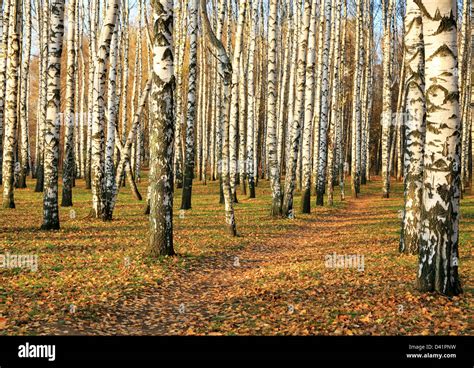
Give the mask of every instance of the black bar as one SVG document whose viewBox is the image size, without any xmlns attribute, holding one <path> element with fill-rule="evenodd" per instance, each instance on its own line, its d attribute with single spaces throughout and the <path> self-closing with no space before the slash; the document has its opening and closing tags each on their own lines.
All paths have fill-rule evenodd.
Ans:
<svg viewBox="0 0 474 368">
<path fill-rule="evenodd" d="M 365 367 L 370 366 L 384 367 L 381 362 L 393 362 L 400 367 L 474 367 L 474 340 L 473 336 L 463 337 L 450 336 L 378 337 L 338 337 L 324 336 L 302 337 L 142 337 L 55 336 L 9 337 L 3 335 L 0 339 L 0 368 L 21 367 L 65 367 L 80 366 L 89 368 L 94 366 L 109 367 L 105 363 L 124 363 L 119 366 L 142 367 L 140 363 L 151 362 L 223 362 L 291 362 L 291 367 L 300 367 L 302 362 L 323 363 L 320 367 L 330 367 L 331 362 Z M 38 358 L 19 358 L 19 346 L 27 344 L 31 345 L 55 345 L 55 361 L 48 361 L 48 357 Z M 438 356 L 434 357 L 424 354 L 456 354 L 456 357 Z M 408 359 L 406 354 L 422 354 Z"/>
</svg>

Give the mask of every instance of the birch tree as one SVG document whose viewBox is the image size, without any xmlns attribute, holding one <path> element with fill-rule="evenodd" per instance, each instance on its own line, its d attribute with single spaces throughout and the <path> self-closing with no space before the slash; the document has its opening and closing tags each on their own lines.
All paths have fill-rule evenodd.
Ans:
<svg viewBox="0 0 474 368">
<path fill-rule="evenodd" d="M 248 103 L 247 126 L 247 154 L 246 158 L 248 179 L 249 195 L 250 198 L 256 198 L 255 187 L 255 175 L 256 175 L 254 162 L 255 140 L 255 127 L 257 123 L 256 115 L 255 92 L 256 68 L 256 41 L 258 25 L 258 15 L 259 2 L 255 0 L 252 4 L 251 15 L 252 22 L 250 32 L 249 58 L 248 73 L 248 80 L 247 99 Z"/>
<path fill-rule="evenodd" d="M 9 43 L 10 3 L 12 3 L 8 0 L 6 2 L 0 0 L 2 5 L 1 24 L 2 31 L 0 48 L 1 52 L 0 63 L 0 166 L 2 169 L 2 173 L 0 173 L 0 185 L 3 181 L 3 166 L 4 144 L 4 137 L 5 107 L 7 71 L 7 62 L 9 55 L 9 51 L 8 47 Z"/>
<path fill-rule="evenodd" d="M 241 76 L 239 67 L 242 50 L 243 34 L 245 22 L 246 8 L 247 8 L 246 1 L 240 0 L 239 3 L 239 13 L 237 27 L 235 37 L 235 44 L 232 65 L 233 65 L 231 91 L 230 111 L 229 138 L 229 154 L 230 176 L 230 180 L 232 191 L 232 195 L 234 202 L 237 202 L 236 189 L 238 162 L 237 156 L 238 152 L 237 146 L 239 118 L 239 108 L 243 111 L 243 107 L 239 105 L 239 85 Z"/>
<path fill-rule="evenodd" d="M 29 128 L 28 113 L 29 81 L 29 73 L 31 57 L 31 43 L 32 39 L 31 14 L 31 0 L 24 0 L 23 3 L 25 17 L 23 30 L 24 36 L 24 43 L 22 46 L 23 51 L 21 77 L 20 104 L 19 110 L 20 116 L 21 141 L 20 162 L 21 166 L 18 185 L 19 188 L 26 188 L 26 178 L 31 167 L 30 162 Z"/>
<path fill-rule="evenodd" d="M 311 142 L 313 129 L 314 100 L 315 96 L 316 58 L 317 36 L 316 30 L 317 22 L 317 13 L 319 5 L 317 0 L 312 0 L 310 25 L 308 39 L 308 51 L 306 67 L 305 107 L 304 118 L 304 125 L 301 148 L 303 152 L 302 161 L 302 203 L 301 207 L 302 213 L 311 213 Z"/>
<path fill-rule="evenodd" d="M 76 0 L 70 0 L 68 6 L 68 21 L 67 44 L 67 59 L 66 82 L 66 88 L 65 127 L 64 157 L 63 166 L 63 184 L 62 201 L 61 206 L 65 207 L 72 206 L 72 190 L 73 184 L 75 163 L 74 156 L 74 136 L 75 114 L 74 108 L 75 104 L 76 63 L 75 29 L 76 25 Z"/>
<path fill-rule="evenodd" d="M 215 35 L 211 27 L 207 13 L 207 7 L 206 0 L 200 0 L 203 28 L 214 55 L 218 61 L 218 72 L 222 81 L 218 90 L 218 95 L 222 95 L 218 108 L 220 111 L 220 120 L 223 127 L 222 132 L 222 154 L 221 167 L 222 187 L 224 199 L 226 227 L 230 236 L 237 236 L 234 211 L 229 169 L 229 135 L 230 121 L 228 113 L 230 110 L 230 89 L 232 81 L 232 64 L 222 43 Z"/>
<path fill-rule="evenodd" d="M 392 54 L 393 49 L 391 44 L 392 36 L 393 8 L 393 0 L 384 0 L 383 7 L 385 9 L 383 17 L 384 28 L 383 45 L 383 101 L 382 124 L 382 164 L 383 198 L 388 198 L 390 194 L 390 139 L 390 135 L 392 120 L 392 74 L 391 70 Z"/>
<path fill-rule="evenodd" d="M 198 21 L 198 0 L 191 0 L 189 11 L 189 24 L 190 40 L 189 63 L 188 88 L 188 93 L 187 98 L 188 102 L 187 111 L 186 137 L 185 150 L 185 163 L 181 209 L 186 210 L 191 209 L 192 186 L 193 182 L 195 162 L 195 141 L 196 107 L 197 59 L 197 43 Z"/>
<path fill-rule="evenodd" d="M 308 53 L 308 39 L 310 31 L 310 26 L 312 3 L 309 1 L 305 1 L 304 8 L 304 13 L 301 33 L 299 34 L 298 47 L 297 72 L 297 79 L 296 83 L 297 89 L 294 113 L 291 121 L 290 146 L 290 155 L 285 180 L 285 188 L 282 206 L 282 215 L 288 217 L 293 213 L 293 194 L 295 187 L 297 164 L 298 155 L 300 151 L 300 147 L 301 129 L 304 124 L 305 100 L 304 96 L 306 83 L 306 65 Z"/>
<path fill-rule="evenodd" d="M 321 85 L 321 108 L 320 112 L 321 116 L 319 126 L 319 150 L 317 166 L 317 172 L 316 205 L 322 206 L 324 202 L 324 196 L 326 179 L 327 161 L 327 152 L 328 148 L 327 139 L 327 132 L 329 120 L 329 70 L 330 50 L 332 5 L 330 0 L 326 0 L 324 9 L 325 19 L 324 37 L 322 61 L 321 62 L 322 71 L 321 76 L 322 80 Z"/>
<path fill-rule="evenodd" d="M 277 99 L 276 80 L 276 58 L 277 36 L 277 30 L 278 22 L 277 18 L 278 10 L 278 0 L 270 0 L 270 10 L 268 24 L 268 35 L 269 39 L 268 52 L 268 82 L 267 92 L 268 96 L 267 101 L 267 125 L 266 144 L 268 152 L 268 156 L 269 176 L 272 193 L 272 198 L 271 215 L 274 217 L 280 216 L 282 212 L 282 197 L 280 179 L 280 169 L 277 154 L 277 108 L 276 103 Z"/>
<path fill-rule="evenodd" d="M 415 0 L 422 14 L 425 51 L 426 114 L 426 142 L 424 155 L 423 204 L 421 215 L 421 235 L 417 284 L 418 289 L 425 292 L 436 291 L 445 295 L 459 295 L 462 291 L 458 274 L 459 256 L 458 252 L 459 236 L 460 167 L 460 146 L 459 91 L 456 70 L 458 65 L 457 54 L 456 0 Z"/>
<path fill-rule="evenodd" d="M 152 85 L 151 95 L 152 117 L 150 131 L 150 164 L 151 168 L 150 187 L 150 232 L 149 253 L 153 256 L 171 256 L 175 254 L 173 243 L 173 166 L 175 125 L 174 112 L 174 90 L 175 86 L 173 44 L 173 0 L 152 0 L 153 24 L 153 66 L 151 71 Z"/>
<path fill-rule="evenodd" d="M 118 97 L 117 93 L 118 55 L 119 28 L 116 24 L 112 37 L 111 44 L 110 61 L 108 83 L 107 124 L 107 137 L 105 149 L 104 194 L 104 207 L 103 218 L 106 220 L 112 220 L 113 209 L 112 202 L 112 198 L 117 190 L 115 177 L 114 150 L 118 136 L 116 133 L 116 129 L 118 118 Z M 120 182 L 118 184 L 120 187 Z"/>
<path fill-rule="evenodd" d="M 43 223 L 41 227 L 44 230 L 57 230 L 60 226 L 59 220 L 58 197 L 58 178 L 60 121 L 61 60 L 63 44 L 64 24 L 64 14 L 65 0 L 52 0 L 50 6 L 51 15 L 50 24 L 48 54 L 48 65 L 47 74 L 48 78 L 47 101 L 47 109 L 44 142 L 44 180 L 43 203 Z"/>
<path fill-rule="evenodd" d="M 9 3 L 8 27 L 9 31 L 8 36 L 8 61 L 6 71 L 6 81 L 7 79 L 6 90 L 5 129 L 3 147 L 3 165 L 2 169 L 3 177 L 3 208 L 15 208 L 14 195 L 14 149 L 16 144 L 18 95 L 19 75 L 18 76 L 20 51 L 19 38 L 19 28 L 21 19 L 19 15 L 19 10 L 20 0 L 10 0 Z"/>
<path fill-rule="evenodd" d="M 101 33 L 94 67 L 93 110 L 91 161 L 92 212 L 92 215 L 97 218 L 108 219 L 104 210 L 105 206 L 104 183 L 105 159 L 104 155 L 105 149 L 105 138 L 104 134 L 105 116 L 105 83 L 107 75 L 107 65 L 110 53 L 110 46 L 118 13 L 119 4 L 119 0 L 111 0 L 108 4 L 107 13 Z"/>
<path fill-rule="evenodd" d="M 420 241 L 423 186 L 423 155 L 425 143 L 425 100 L 424 55 L 423 26 L 421 10 L 414 0 L 408 0 L 405 21 L 405 57 L 406 79 L 400 82 L 405 84 L 406 103 L 404 167 L 405 203 L 399 250 L 405 253 L 414 254 L 418 253 Z"/>
<path fill-rule="evenodd" d="M 335 128 L 339 122 L 339 108 L 338 104 L 340 87 L 339 86 L 340 49 L 340 34 L 341 14 L 342 0 L 337 0 L 334 2 L 335 10 L 335 30 L 332 42 L 334 46 L 334 62 L 333 77 L 331 97 L 330 124 L 330 128 L 328 134 L 328 169 L 327 171 L 328 175 L 327 179 L 328 193 L 328 204 L 333 206 L 333 199 L 335 172 L 335 163 L 338 161 L 335 159 L 336 141 L 337 134 L 341 133 Z"/>
</svg>

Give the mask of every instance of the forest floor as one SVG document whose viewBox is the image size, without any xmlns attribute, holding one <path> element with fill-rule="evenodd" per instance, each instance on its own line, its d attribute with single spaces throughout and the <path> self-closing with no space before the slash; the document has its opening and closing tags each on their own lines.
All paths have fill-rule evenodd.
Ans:
<svg viewBox="0 0 474 368">
<path fill-rule="evenodd" d="M 464 292 L 461 296 L 448 298 L 432 293 L 422 294 L 413 287 L 417 268 L 417 256 L 399 256 L 398 245 L 400 226 L 399 212 L 402 208 L 402 184 L 394 182 L 392 199 L 381 199 L 381 181 L 376 178 L 363 188 L 359 199 L 350 198 L 350 187 L 345 202 L 337 201 L 334 206 L 313 208 L 311 216 L 299 213 L 300 197 L 295 200 L 296 215 L 294 219 L 271 219 L 269 215 L 270 192 L 268 182 L 260 181 L 255 200 L 241 195 L 235 209 L 239 237 L 233 238 L 225 235 L 223 208 L 218 203 L 218 185 L 214 183 L 204 186 L 196 181 L 193 191 L 193 210 L 180 213 L 181 191 L 175 194 L 175 246 L 178 256 L 153 260 L 146 257 L 148 219 L 143 213 L 144 203 L 132 199 L 128 188 L 122 188 L 114 221 L 107 223 L 89 218 L 90 194 L 79 179 L 74 192 L 74 208 L 60 208 L 61 230 L 53 232 L 40 231 L 42 212 L 42 194 L 33 192 L 33 181 L 28 182 L 29 188 L 15 191 L 17 209 L 0 209 L 0 254 L 33 254 L 38 256 L 38 270 L 34 272 L 20 268 L 0 270 L 0 335 L 86 334 L 123 335 L 201 334 L 210 335 L 304 335 L 308 334 L 339 335 L 472 335 L 474 220 L 474 196 L 468 195 L 463 199 L 460 244 L 460 272 Z M 328 267 L 328 256 L 355 255 L 357 263 L 344 268 Z M 140 184 L 142 194 L 146 194 L 146 183 L 144 179 Z"/>
</svg>

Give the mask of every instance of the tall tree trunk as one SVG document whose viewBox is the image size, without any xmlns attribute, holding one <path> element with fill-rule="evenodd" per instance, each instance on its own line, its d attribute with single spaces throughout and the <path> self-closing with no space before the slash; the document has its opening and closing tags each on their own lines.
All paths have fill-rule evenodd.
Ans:
<svg viewBox="0 0 474 368">
<path fill-rule="evenodd" d="M 277 29 L 278 21 L 277 17 L 278 11 L 278 0 L 270 0 L 270 11 L 268 23 L 268 35 L 269 39 L 268 52 L 268 87 L 267 92 L 268 96 L 267 101 L 267 124 L 266 145 L 268 152 L 269 175 L 272 194 L 272 199 L 271 216 L 276 217 L 281 216 L 282 212 L 282 197 L 280 179 L 280 169 L 277 154 L 277 134 L 276 130 L 277 126 L 277 108 L 276 103 L 277 99 L 276 80 L 276 57 L 277 35 Z"/>
<path fill-rule="evenodd" d="M 308 40 L 308 51 L 306 69 L 305 109 L 304 118 L 304 125 L 302 141 L 302 198 L 301 207 L 302 213 L 311 213 L 311 146 L 313 127 L 315 89 L 316 65 L 316 59 L 317 35 L 316 31 L 317 19 L 317 12 L 320 8 L 317 0 L 312 0 L 312 4 L 310 26 Z"/>
<path fill-rule="evenodd" d="M 321 115 L 319 127 L 319 150 L 317 166 L 318 166 L 316 196 L 317 194 L 316 205 L 322 206 L 324 202 L 324 196 L 326 179 L 327 161 L 328 145 L 327 141 L 328 135 L 327 133 L 329 120 L 329 71 L 330 49 L 331 25 L 331 11 L 332 7 L 331 0 L 326 0 L 324 9 L 325 19 L 324 39 L 322 60 L 321 65 L 322 69 L 321 98 Z"/>
<path fill-rule="evenodd" d="M 390 192 L 390 163 L 391 159 L 390 154 L 390 134 L 392 122 L 392 74 L 391 70 L 392 54 L 392 47 L 391 43 L 392 39 L 393 5 L 393 0 L 383 0 L 388 1 L 388 5 L 383 17 L 384 26 L 383 47 L 383 101 L 382 124 L 382 164 L 383 198 L 389 198 Z"/>
<path fill-rule="evenodd" d="M 341 133 L 336 128 L 339 123 L 340 118 L 339 115 L 339 106 L 338 102 L 340 97 L 339 94 L 340 90 L 339 83 L 340 51 L 340 34 L 341 14 L 342 0 L 336 0 L 333 5 L 336 7 L 334 23 L 335 21 L 335 31 L 332 42 L 334 46 L 334 61 L 333 80 L 331 97 L 330 128 L 328 134 L 328 167 L 327 171 L 328 175 L 327 181 L 328 189 L 328 205 L 333 205 L 333 197 L 336 167 L 337 160 L 335 159 L 336 153 L 336 145 L 337 135 Z"/>
<path fill-rule="evenodd" d="M 44 9 L 37 11 L 42 14 L 39 18 L 41 25 L 41 46 L 40 61 L 41 65 L 40 84 L 39 119 L 38 125 L 39 127 L 39 134 L 38 138 L 39 146 L 39 155 L 35 158 L 36 162 L 36 176 L 37 180 L 35 188 L 35 192 L 43 192 L 44 184 L 44 156 L 45 136 L 47 101 L 47 90 L 48 50 L 49 18 L 50 18 L 49 5 L 49 0 L 44 0 L 42 5 Z"/>
<path fill-rule="evenodd" d="M 105 84 L 107 73 L 107 67 L 110 51 L 110 47 L 118 13 L 119 4 L 119 0 L 111 0 L 108 4 L 107 13 L 101 33 L 94 68 L 94 84 L 93 93 L 94 99 L 92 133 L 91 164 L 92 209 L 91 214 L 97 218 L 108 219 L 104 211 L 105 207 L 105 156 L 104 158 L 105 146 L 104 128 L 105 122 Z"/>
<path fill-rule="evenodd" d="M 249 198 L 256 198 L 255 184 L 256 169 L 254 163 L 255 139 L 255 127 L 258 122 L 258 116 L 256 108 L 255 99 L 256 62 L 257 57 L 256 50 L 256 40 L 258 28 L 258 22 L 259 16 L 258 12 L 259 4 L 258 0 L 252 3 L 251 17 L 252 21 L 250 32 L 250 38 L 249 55 L 247 97 L 248 103 L 247 126 L 247 172 L 248 176 Z"/>
<path fill-rule="evenodd" d="M 245 22 L 246 6 L 247 1 L 241 0 L 239 2 L 239 15 L 237 24 L 237 28 L 235 36 L 235 44 L 232 64 L 233 66 L 231 90 L 230 112 L 229 139 L 229 152 L 230 180 L 232 192 L 232 196 L 235 203 L 237 202 L 236 187 L 237 180 L 238 162 L 237 156 L 238 152 L 237 146 L 239 119 L 239 96 L 240 70 L 239 66 L 242 50 L 242 41 Z"/>
<path fill-rule="evenodd" d="M 105 151 L 105 176 L 104 181 L 105 185 L 104 196 L 104 210 L 103 219 L 107 221 L 112 220 L 113 211 L 112 202 L 114 194 L 116 190 L 114 156 L 115 140 L 119 138 L 116 135 L 116 129 L 118 118 L 117 78 L 118 54 L 118 41 L 119 35 L 118 26 L 115 26 L 111 42 L 110 63 L 109 69 L 108 84 L 107 129 L 107 137 Z"/>
<path fill-rule="evenodd" d="M 9 56 L 9 40 L 10 6 L 11 0 L 0 0 L 2 6 L 1 23 L 2 31 L 0 49 L 1 47 L 0 70 L 0 166 L 2 169 L 0 175 L 0 186 L 3 181 L 3 169 L 4 141 L 4 131 L 6 100 L 7 61 Z"/>
<path fill-rule="evenodd" d="M 222 168 L 222 187 L 224 199 L 227 232 L 232 236 L 237 236 L 232 194 L 229 171 L 229 129 L 230 121 L 228 113 L 230 109 L 230 86 L 232 82 L 232 65 L 225 49 L 221 41 L 217 39 L 211 28 L 209 20 L 207 15 L 206 0 L 201 0 L 201 7 L 202 19 L 204 31 L 215 56 L 219 60 L 218 69 L 219 75 L 222 80 L 222 91 L 219 87 L 218 95 L 222 94 L 222 99 L 218 107 L 221 111 L 220 115 L 223 127 L 222 139 L 223 143 L 222 148 L 222 158 L 221 162 Z"/>
<path fill-rule="evenodd" d="M 70 0 L 68 7 L 68 21 L 67 46 L 66 96 L 65 121 L 64 161 L 63 162 L 63 184 L 62 201 L 61 206 L 66 207 L 73 205 L 72 196 L 72 191 L 74 175 L 74 135 L 75 113 L 74 109 L 75 97 L 76 69 L 75 29 L 76 27 L 76 1 Z"/>
<path fill-rule="evenodd" d="M 20 55 L 19 34 L 19 21 L 21 21 L 19 14 L 19 0 L 9 0 L 9 7 L 10 10 L 8 20 L 8 60 L 6 71 L 6 78 L 7 82 L 6 87 L 5 131 L 3 147 L 3 165 L 2 169 L 3 175 L 3 208 L 15 208 L 14 195 L 14 152 L 16 144 L 17 122 L 19 62 Z"/>
<path fill-rule="evenodd" d="M 194 173 L 195 161 L 195 142 L 196 106 L 197 58 L 198 6 L 198 0 L 192 0 L 190 4 L 189 11 L 190 22 L 189 23 L 190 40 L 189 63 L 188 90 L 188 97 L 186 133 L 185 154 L 185 164 L 183 185 L 181 209 L 186 210 L 191 209 L 192 188 Z"/>
<path fill-rule="evenodd" d="M 301 130 L 304 123 L 305 103 L 306 69 L 306 65 L 308 54 L 308 39 L 310 32 L 310 26 L 312 7 L 311 1 L 306 1 L 304 5 L 304 15 L 302 23 L 302 28 L 299 34 L 298 47 L 297 70 L 297 78 L 296 82 L 297 90 L 296 94 L 295 109 L 291 121 L 290 146 L 290 153 L 285 180 L 285 187 L 282 208 L 282 214 L 286 217 L 293 217 L 293 197 L 294 193 L 298 158 L 300 146 Z"/>
<path fill-rule="evenodd" d="M 426 114 L 426 143 L 424 157 L 424 174 L 423 207 L 421 215 L 421 237 L 417 286 L 420 291 L 436 291 L 446 295 L 459 295 L 462 291 L 458 273 L 459 256 L 458 251 L 459 233 L 460 171 L 460 141 L 459 96 L 458 79 L 455 73 L 458 65 L 457 55 L 456 8 L 456 0 L 416 0 L 422 13 L 425 50 Z"/>
<path fill-rule="evenodd" d="M 30 164 L 29 128 L 28 115 L 29 79 L 29 74 L 31 55 L 31 38 L 32 34 L 31 27 L 31 0 L 24 0 L 23 2 L 25 18 L 23 30 L 24 34 L 24 43 L 22 47 L 23 51 L 21 77 L 20 106 L 20 116 L 21 144 L 20 163 L 21 165 L 18 185 L 18 188 L 26 188 L 26 178 L 31 167 Z"/>
<path fill-rule="evenodd" d="M 182 132 L 184 125 L 184 117 L 182 105 L 183 101 L 182 93 L 183 89 L 183 71 L 182 67 L 184 59 L 185 46 L 186 42 L 185 32 L 183 30 L 187 29 L 186 18 L 187 20 L 187 9 L 186 2 L 182 0 L 178 0 L 177 14 L 176 19 L 177 24 L 176 29 L 175 45 L 176 51 L 176 89 L 175 93 L 176 129 L 175 154 L 174 163 L 174 172 L 176 187 L 181 189 L 183 186 L 183 170 L 184 164 L 183 141 Z"/>
<path fill-rule="evenodd" d="M 171 256 L 175 254 L 173 243 L 173 165 L 175 130 L 174 107 L 174 90 L 175 86 L 173 48 L 173 0 L 153 0 L 152 7 L 154 22 L 153 49 L 152 88 L 151 94 L 153 119 L 150 131 L 150 163 L 152 176 L 150 178 L 150 232 L 149 253 L 153 256 Z"/>
<path fill-rule="evenodd" d="M 426 125 L 425 116 L 425 103 L 424 50 L 422 14 L 419 7 L 414 0 L 408 0 L 405 21 L 405 57 L 406 79 L 399 82 L 405 84 L 405 98 L 407 103 L 405 113 L 406 117 L 404 122 L 405 130 L 404 170 L 405 202 L 399 249 L 401 253 L 418 254 L 421 232 L 421 220 L 423 188 L 423 156 L 425 144 Z"/>
<path fill-rule="evenodd" d="M 60 226 L 59 220 L 58 197 L 58 178 L 60 127 L 61 121 L 60 111 L 61 87 L 61 60 L 64 29 L 64 14 L 65 0 L 53 0 L 50 5 L 51 15 L 49 36 L 48 57 L 48 66 L 47 73 L 48 77 L 47 102 L 47 115 L 45 127 L 44 144 L 44 181 L 43 204 L 43 223 L 40 229 L 47 230 L 57 230 Z"/>
</svg>

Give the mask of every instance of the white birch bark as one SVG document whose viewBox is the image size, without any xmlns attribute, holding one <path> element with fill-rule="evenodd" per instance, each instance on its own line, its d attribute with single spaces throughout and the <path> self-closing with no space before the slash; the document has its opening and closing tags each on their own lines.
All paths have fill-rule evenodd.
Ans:
<svg viewBox="0 0 474 368">
<path fill-rule="evenodd" d="M 28 115 L 29 79 L 29 73 L 31 57 L 31 39 L 32 35 L 31 26 L 31 0 L 24 0 L 23 4 L 25 17 L 23 30 L 24 36 L 24 44 L 22 45 L 23 53 L 22 61 L 21 82 L 20 101 L 19 99 L 21 140 L 20 162 L 21 166 L 18 186 L 20 188 L 26 188 L 26 178 L 31 167 L 30 163 L 29 126 Z"/>
<path fill-rule="evenodd" d="M 92 215 L 97 218 L 108 219 L 104 211 L 105 207 L 105 198 L 104 194 L 105 190 L 105 172 L 105 159 L 104 155 L 105 149 L 105 139 L 104 135 L 105 117 L 105 85 L 107 74 L 107 67 L 110 51 L 110 46 L 117 18 L 119 6 L 119 0 L 110 0 L 108 4 L 107 13 L 101 32 L 94 68 L 94 90 L 93 95 L 94 99 L 93 112 L 91 159 L 91 177 L 92 199 Z"/>
<path fill-rule="evenodd" d="M 321 85 L 321 106 L 320 113 L 321 115 L 319 127 L 319 150 L 317 166 L 318 166 L 317 172 L 316 205 L 322 206 L 324 202 L 324 197 L 326 178 L 328 145 L 327 142 L 327 134 L 329 119 L 329 71 L 331 27 L 332 4 L 330 0 L 326 0 L 324 9 L 325 19 L 323 51 L 321 64 L 322 70 L 321 76 L 322 80 Z"/>
<path fill-rule="evenodd" d="M 278 0 L 270 0 L 270 10 L 268 24 L 268 35 L 269 39 L 268 52 L 268 78 L 267 82 L 268 86 L 267 91 L 268 96 L 267 101 L 267 119 L 266 146 L 268 153 L 269 176 L 272 193 L 272 198 L 271 215 L 274 217 L 280 216 L 282 212 L 282 197 L 280 179 L 280 169 L 277 154 L 277 114 L 277 108 L 276 103 L 277 99 L 276 80 L 276 52 L 277 26 Z"/>
<path fill-rule="evenodd" d="M 341 14 L 342 0 L 335 0 L 333 4 L 335 7 L 335 32 L 333 36 L 332 42 L 334 46 L 333 80 L 332 85 L 330 119 L 330 128 L 328 134 L 328 167 L 327 171 L 328 175 L 327 179 L 328 193 L 328 205 L 333 205 L 333 198 L 335 175 L 336 170 L 335 166 L 336 160 L 335 161 L 336 138 L 339 133 L 336 127 L 339 121 L 339 107 L 338 103 L 339 99 L 339 78 L 340 56 L 340 34 Z"/>
<path fill-rule="evenodd" d="M 383 97 L 382 126 L 382 164 L 383 198 L 389 198 L 390 192 L 390 163 L 391 159 L 390 154 L 390 134 L 392 122 L 392 70 L 391 72 L 392 53 L 393 49 L 391 44 L 392 38 L 392 34 L 393 0 L 383 0 L 388 1 L 388 5 L 384 15 L 383 58 Z"/>
<path fill-rule="evenodd" d="M 3 164 L 2 168 L 3 184 L 3 208 L 15 208 L 14 195 L 14 151 L 16 143 L 17 123 L 18 92 L 19 78 L 19 59 L 20 55 L 19 32 L 19 0 L 9 0 L 8 30 L 8 61 L 6 71 L 6 90 L 5 95 L 6 99 L 5 110 L 5 129 L 3 147 Z"/>
<path fill-rule="evenodd" d="M 301 130 L 304 122 L 305 106 L 306 70 L 306 65 L 308 54 L 308 39 L 310 32 L 310 26 L 312 7 L 311 1 L 306 1 L 304 5 L 304 13 L 301 26 L 302 26 L 298 41 L 297 74 L 297 78 L 296 83 L 297 87 L 295 103 L 296 104 L 291 126 L 290 141 L 291 142 L 290 153 L 285 180 L 285 188 L 282 209 L 283 216 L 288 217 L 293 217 L 293 195 L 295 187 L 298 155 L 300 151 L 300 146 Z"/>
<path fill-rule="evenodd" d="M 459 234 L 460 168 L 460 140 L 459 97 L 458 78 L 455 72 L 458 68 L 456 29 L 456 0 L 416 0 L 423 16 L 423 32 L 425 48 L 426 118 L 426 142 L 424 156 L 424 170 L 423 207 L 421 217 L 421 238 L 417 279 L 417 288 L 422 291 L 436 291 L 445 295 L 457 295 L 462 292 L 458 272 L 459 256 L 458 252 Z"/>
<path fill-rule="evenodd" d="M 47 100 L 47 109 L 44 140 L 44 181 L 43 204 L 43 223 L 41 227 L 44 230 L 54 230 L 59 229 L 58 188 L 59 140 L 61 118 L 60 114 L 61 66 L 61 60 L 64 29 L 64 14 L 65 0 L 53 0 L 50 4 L 51 17 L 50 24 L 48 52 L 48 64 L 47 73 L 48 77 Z"/>
<path fill-rule="evenodd" d="M 189 38 L 190 42 L 189 59 L 188 89 L 187 98 L 187 111 L 186 134 L 185 151 L 184 174 L 181 209 L 186 210 L 191 209 L 192 189 L 195 164 L 195 139 L 196 111 L 197 68 L 197 43 L 198 21 L 198 0 L 191 0 L 189 8 Z"/>
<path fill-rule="evenodd" d="M 252 23 L 251 21 L 250 36 L 249 55 L 247 97 L 248 103 L 247 126 L 247 154 L 246 158 L 249 190 L 249 198 L 256 198 L 255 187 L 255 178 L 256 174 L 254 162 L 255 142 L 255 136 L 256 134 L 255 127 L 258 122 L 258 116 L 255 101 L 255 97 L 256 63 L 257 59 L 256 48 L 256 39 L 257 35 L 259 14 L 258 15 L 259 2 L 255 0 L 252 4 L 251 15 Z"/>
<path fill-rule="evenodd" d="M 405 204 L 399 250 L 404 253 L 417 254 L 419 249 L 421 230 L 421 218 L 423 187 L 423 155 L 425 143 L 425 112 L 424 46 L 422 14 L 419 7 L 414 0 L 408 0 L 405 21 L 405 57 L 406 79 L 399 83 L 405 83 L 406 106 L 405 131 L 405 144 L 404 159 L 405 175 L 404 179 L 405 189 Z"/>
<path fill-rule="evenodd" d="M 66 95 L 65 118 L 64 148 L 63 171 L 63 189 L 61 206 L 68 207 L 73 205 L 72 198 L 72 191 L 74 176 L 74 134 L 75 116 L 74 105 L 75 101 L 76 65 L 75 35 L 76 27 L 76 0 L 69 0 L 68 9 L 67 13 L 68 17 L 67 48 L 66 86 Z"/>
<path fill-rule="evenodd" d="M 4 142 L 5 117 L 6 99 L 7 62 L 9 54 L 8 46 L 9 44 L 10 0 L 2 1 L 3 8 L 1 16 L 2 16 L 1 21 L 2 31 L 0 49 L 1 52 L 0 57 L 0 167 L 3 167 L 4 144 L 1 142 Z M 0 185 L 3 181 L 3 168 L 0 174 Z"/>
<path fill-rule="evenodd" d="M 154 18 L 152 85 L 151 97 L 152 101 L 152 113 L 154 118 L 152 121 L 150 141 L 150 159 L 152 168 L 150 182 L 150 235 L 149 252 L 153 257 L 175 255 L 173 243 L 173 164 L 175 131 L 174 106 L 174 90 L 175 86 L 173 44 L 173 0 L 152 0 L 153 19 Z"/>
<path fill-rule="evenodd" d="M 239 0 L 239 13 L 235 38 L 235 43 L 232 63 L 233 67 L 232 77 L 231 92 L 230 111 L 229 115 L 230 119 L 229 132 L 229 150 L 230 180 L 233 198 L 234 202 L 237 202 L 236 188 L 238 165 L 238 151 L 237 142 L 238 138 L 239 112 L 239 83 L 241 78 L 239 65 L 242 51 L 243 34 L 245 22 L 245 18 L 247 3 L 245 0 Z"/>
<path fill-rule="evenodd" d="M 205 34 L 208 39 L 214 55 L 219 60 L 219 65 L 218 69 L 219 75 L 222 80 L 222 90 L 218 90 L 218 94 L 222 93 L 222 100 L 218 107 L 220 114 L 223 128 L 222 132 L 222 151 L 221 170 L 223 197 L 224 195 L 225 215 L 227 228 L 227 232 L 232 236 L 237 236 L 236 227 L 230 178 L 229 171 L 229 129 L 230 121 L 228 113 L 230 109 L 230 89 L 232 82 L 232 65 L 225 49 L 221 41 L 217 39 L 210 25 L 207 12 L 206 0 L 201 0 L 200 5 L 202 17 L 202 22 Z"/>
</svg>

